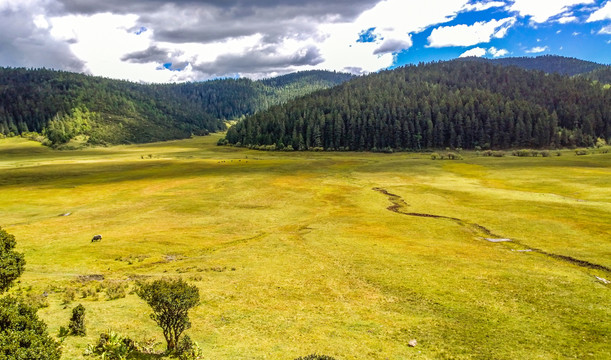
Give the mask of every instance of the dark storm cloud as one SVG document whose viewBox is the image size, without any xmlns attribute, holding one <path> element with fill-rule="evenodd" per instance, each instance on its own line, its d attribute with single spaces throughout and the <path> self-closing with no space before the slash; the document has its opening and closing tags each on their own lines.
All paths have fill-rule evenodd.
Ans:
<svg viewBox="0 0 611 360">
<path fill-rule="evenodd" d="M 149 62 L 166 63 L 169 59 L 168 55 L 169 51 L 160 48 L 156 46 L 152 46 L 145 50 L 131 53 L 124 55 L 121 59 L 122 61 L 126 61 L 134 63 L 151 63 Z"/>
<path fill-rule="evenodd" d="M 25 67 L 43 67 L 60 69 L 78 72 L 84 71 L 84 63 L 71 52 L 68 43 L 55 40 L 51 37 L 47 29 L 36 27 L 31 10 L 23 7 L 13 8 L 0 8 L 0 22 L 1 26 L 0 37 L 0 66 Z"/>
<path fill-rule="evenodd" d="M 278 54 L 275 50 L 268 47 L 268 48 L 255 50 L 242 54 L 228 54 L 219 56 L 214 62 L 199 64 L 193 67 L 193 69 L 207 75 L 229 75 L 237 73 L 265 73 L 287 68 L 310 65 L 316 65 L 322 62 L 323 60 L 317 48 L 313 47 L 305 48 L 295 54 L 285 55 Z"/>
<path fill-rule="evenodd" d="M 398 52 L 404 49 L 411 47 L 411 42 L 400 40 L 391 39 L 383 42 L 381 46 L 374 51 L 374 55 L 393 53 Z"/>
<path fill-rule="evenodd" d="M 322 22 L 351 21 L 365 10 L 374 6 L 379 1 L 373 0 L 340 0 L 336 1 L 320 0 L 309 0 L 297 2 L 290 0 L 255 0 L 251 1 L 241 0 L 206 0 L 202 1 L 186 0 L 165 1 L 157 0 L 136 0 L 132 1 L 118 0 L 57 0 L 62 4 L 64 13 L 96 14 L 94 13 L 111 12 L 117 14 L 135 14 L 139 16 L 140 25 L 154 30 L 154 40 L 176 43 L 196 42 L 201 43 L 217 41 L 256 34 L 262 34 L 266 43 L 276 43 L 285 38 L 298 38 L 315 31 L 316 25 Z"/>
</svg>

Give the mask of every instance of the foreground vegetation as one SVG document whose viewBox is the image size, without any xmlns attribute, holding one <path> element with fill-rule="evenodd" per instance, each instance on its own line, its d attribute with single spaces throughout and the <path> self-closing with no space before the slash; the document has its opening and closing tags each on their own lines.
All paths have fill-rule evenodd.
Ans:
<svg viewBox="0 0 611 360">
<path fill-rule="evenodd" d="M 198 288 L 201 302 L 188 313 L 192 327 L 184 332 L 199 345 L 205 359 L 291 359 L 316 353 L 343 359 L 509 359 L 610 358 L 611 299 L 605 279 L 610 279 L 611 154 L 593 150 L 582 156 L 568 150 L 547 157 L 483 156 L 464 151 L 456 161 L 434 161 L 430 153 L 264 152 L 216 145 L 220 135 L 171 142 L 58 152 L 21 138 L 0 139 L 0 218 L 4 229 L 17 237 L 17 251 L 26 255 L 26 270 L 9 292 L 41 307 L 38 314 L 54 337 L 68 323 L 78 303 L 86 308 L 86 335 L 65 337 L 62 359 L 83 359 L 88 345 L 97 343 L 101 333 L 122 334 L 143 346 L 137 357 L 156 360 L 165 349 L 164 339 L 145 302 L 136 295 L 137 281 L 179 277 Z M 104 235 L 100 242 L 90 242 L 94 234 Z"/>
</svg>

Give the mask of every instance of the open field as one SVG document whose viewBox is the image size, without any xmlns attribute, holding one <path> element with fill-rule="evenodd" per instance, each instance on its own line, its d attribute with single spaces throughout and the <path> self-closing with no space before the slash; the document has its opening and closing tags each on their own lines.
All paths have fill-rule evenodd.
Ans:
<svg viewBox="0 0 611 360">
<path fill-rule="evenodd" d="M 178 275 L 198 286 L 203 302 L 190 313 L 193 326 L 187 333 L 202 346 L 206 359 L 290 359 L 316 352 L 344 359 L 611 359 L 611 288 L 596 278 L 611 278 L 611 154 L 576 155 L 566 150 L 561 157 L 493 158 L 464 154 L 464 161 L 432 161 L 428 154 L 316 153 L 261 152 L 215 145 L 220 134 L 182 141 L 70 151 L 54 151 L 21 139 L 0 139 L 0 226 L 17 237 L 19 251 L 26 253 L 26 271 L 13 291 L 32 297 L 47 290 L 49 306 L 38 311 L 53 334 L 68 323 L 72 307 L 81 302 L 85 307 L 88 333 L 85 338 L 67 337 L 63 351 L 65 359 L 80 359 L 87 344 L 96 342 L 99 333 L 111 328 L 138 341 L 153 338 L 163 341 L 162 333 L 148 316 L 148 306 L 130 291 L 136 279 Z M 107 301 L 103 290 L 115 284 L 127 287 L 126 297 Z M 86 281 L 86 275 L 104 275 L 104 281 Z M 489 242 L 484 237 L 513 239 L 509 242 Z M 90 243 L 93 234 L 103 234 L 102 242 Z M 411 338 L 418 341 L 416 348 L 407 346 Z"/>
</svg>

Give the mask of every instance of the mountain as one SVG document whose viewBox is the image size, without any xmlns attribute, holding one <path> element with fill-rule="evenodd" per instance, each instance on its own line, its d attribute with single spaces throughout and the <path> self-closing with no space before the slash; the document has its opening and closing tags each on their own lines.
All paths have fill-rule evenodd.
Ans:
<svg viewBox="0 0 611 360">
<path fill-rule="evenodd" d="M 611 139 L 611 89 L 586 79 L 526 70 L 513 66 L 500 66 L 490 62 L 461 60 L 408 66 L 355 79 L 331 89 L 319 91 L 258 113 L 245 119 L 229 129 L 225 139 L 227 143 L 243 146 L 274 148 L 345 150 L 416 150 L 436 148 L 502 148 L 525 147 L 548 148 L 564 146 L 590 146 L 599 138 Z"/>
<path fill-rule="evenodd" d="M 578 59 L 553 55 L 544 55 L 536 57 L 512 57 L 496 59 L 474 58 L 462 58 L 461 61 L 473 61 L 488 62 L 499 65 L 506 66 L 513 66 L 528 70 L 537 70 L 552 74 L 552 73 L 570 76 L 581 76 L 589 79 L 607 83 L 611 83 L 608 75 L 611 70 L 611 66 Z"/>
<path fill-rule="evenodd" d="M 318 90 L 330 88 L 352 79 L 355 75 L 326 71 L 315 70 L 294 73 L 273 78 L 256 81 L 248 79 L 224 79 L 202 82 L 162 85 L 161 87 L 167 89 L 176 95 L 185 98 L 203 108 L 205 112 L 216 118 L 230 120 L 253 114 L 259 111 Z"/>
<path fill-rule="evenodd" d="M 55 145 L 65 143 L 80 135 L 92 144 L 138 143 L 183 138 L 196 134 L 204 134 L 225 129 L 224 120 L 238 118 L 319 89 L 327 88 L 350 79 L 353 75 L 320 71 L 304 72 L 258 81 L 246 79 L 228 79 L 180 84 L 156 84 L 148 85 L 65 72 L 42 69 L 0 68 L 0 134 L 8 135 L 35 132 L 43 133 Z"/>
</svg>

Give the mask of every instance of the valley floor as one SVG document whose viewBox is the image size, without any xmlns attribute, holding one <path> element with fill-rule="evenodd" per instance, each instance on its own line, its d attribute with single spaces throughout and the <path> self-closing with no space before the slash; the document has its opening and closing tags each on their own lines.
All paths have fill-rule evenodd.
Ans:
<svg viewBox="0 0 611 360">
<path fill-rule="evenodd" d="M 431 160 L 429 154 L 411 154 L 263 152 L 215 145 L 221 134 L 180 141 L 71 151 L 53 151 L 37 143 L 15 138 L 0 140 L 0 226 L 17 237 L 18 250 L 26 254 L 26 271 L 12 292 L 49 304 L 38 312 L 54 335 L 67 324 L 73 307 L 80 303 L 86 307 L 87 337 L 65 339 L 64 359 L 80 359 L 87 344 L 95 343 L 100 333 L 110 328 L 139 342 L 164 341 L 161 332 L 150 318 L 148 306 L 131 291 L 136 280 L 179 276 L 200 288 L 201 304 L 190 312 L 193 326 L 186 333 L 202 347 L 205 359 L 291 359 L 316 352 L 340 359 L 611 359 L 611 294 L 603 279 L 611 279 L 611 153 L 580 156 L 565 150 L 560 157 L 492 158 L 463 153 L 464 160 Z M 100 242 L 90 242 L 95 233 L 104 236 Z M 123 290 L 126 296 L 108 300 Z M 417 346 L 407 346 L 415 338 Z"/>
</svg>

